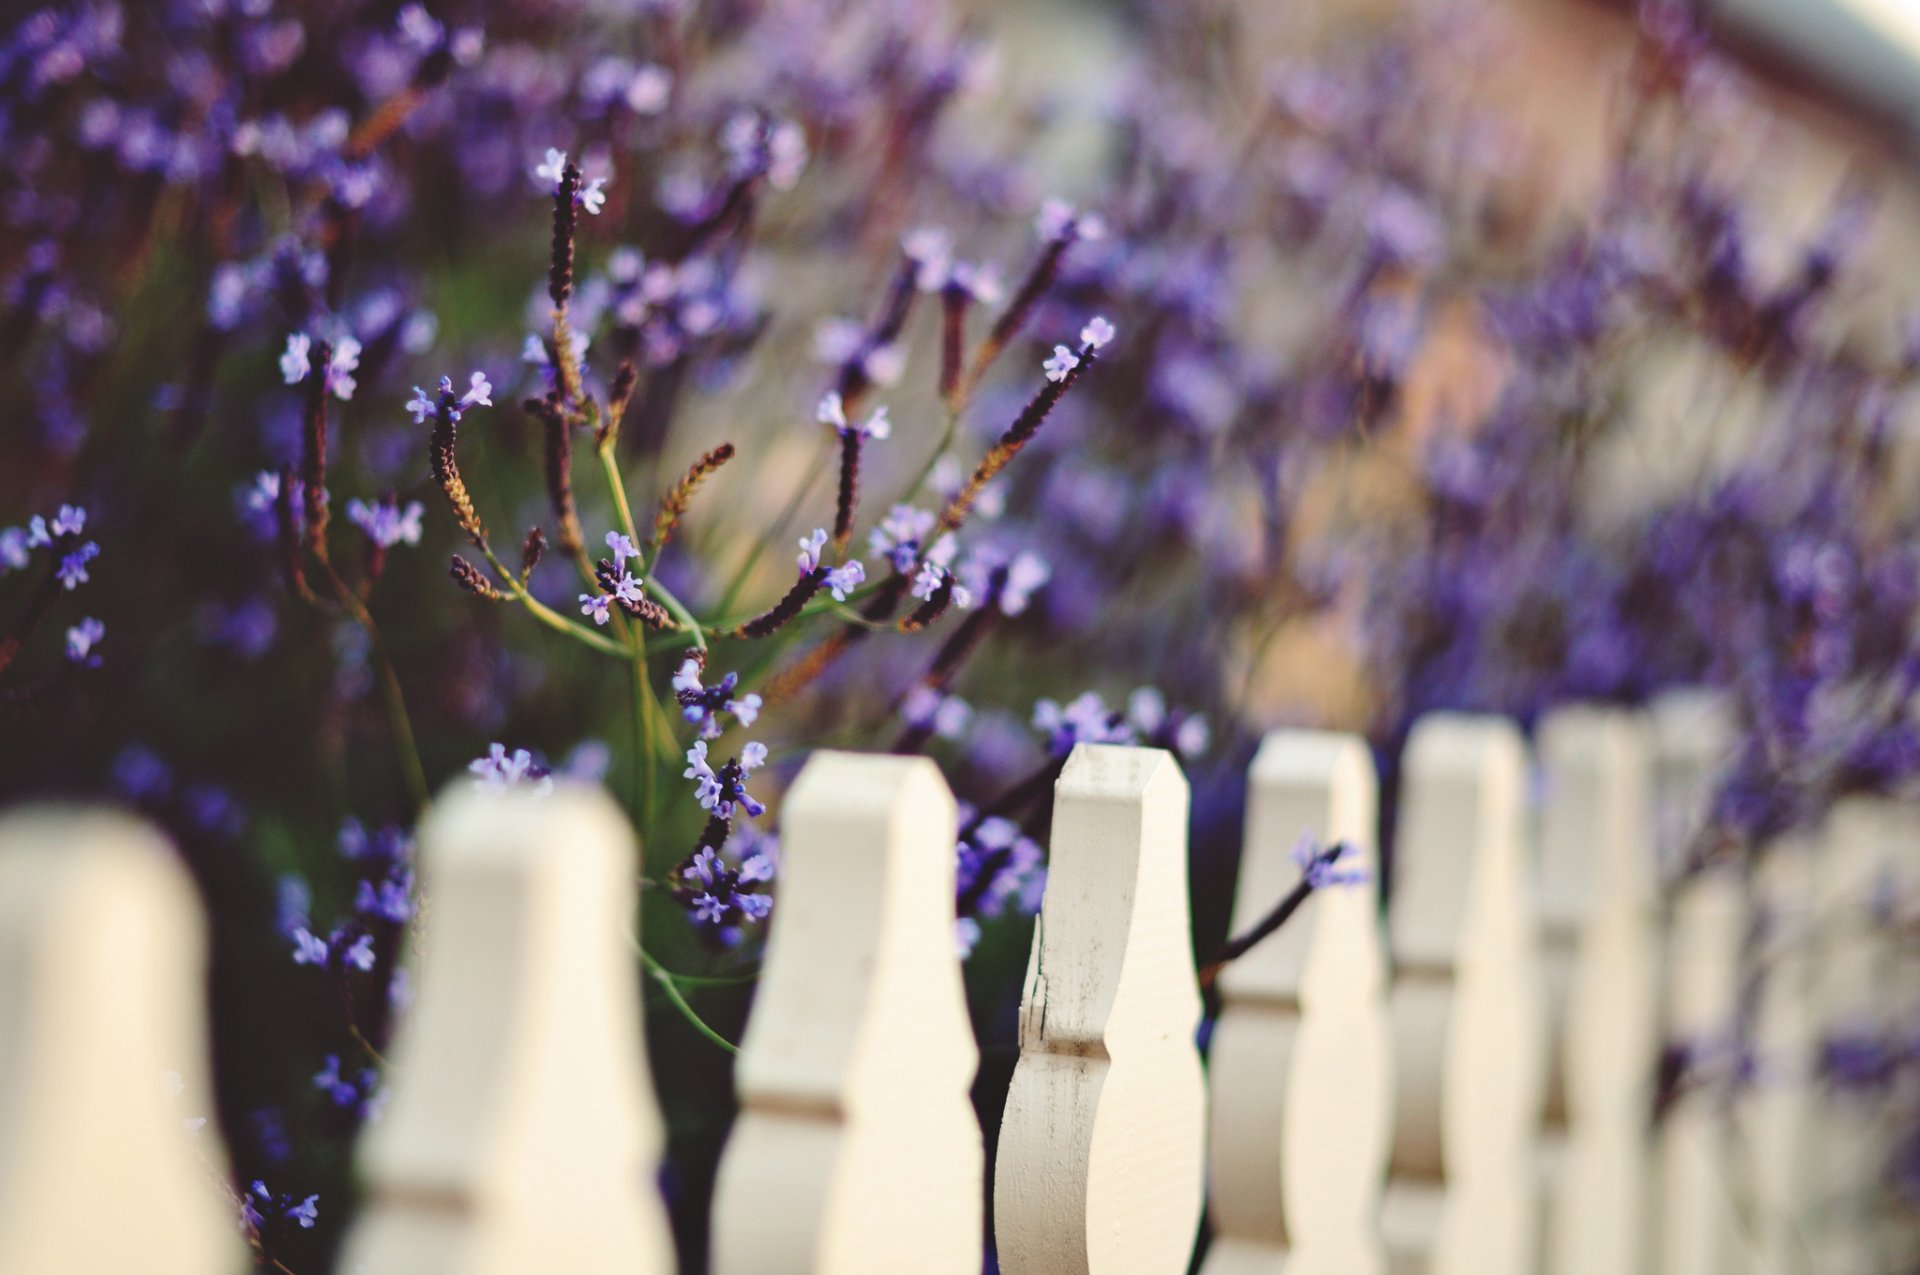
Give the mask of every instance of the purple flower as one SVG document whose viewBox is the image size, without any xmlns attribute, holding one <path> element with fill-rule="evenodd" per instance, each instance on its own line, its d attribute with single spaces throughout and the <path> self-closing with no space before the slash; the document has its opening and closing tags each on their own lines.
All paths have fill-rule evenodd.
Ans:
<svg viewBox="0 0 1920 1275">
<path fill-rule="evenodd" d="M 690 653 L 678 667 L 672 680 L 672 688 L 685 720 L 695 725 L 702 740 L 718 737 L 724 728 L 718 717 L 722 712 L 731 713 L 742 726 L 750 726 L 756 721 L 763 699 L 757 694 L 735 696 L 739 675 L 731 671 L 712 687 L 704 686 L 702 679 L 704 668 L 702 656 Z M 687 777 L 697 777 L 692 771 Z"/>
<path fill-rule="evenodd" d="M 548 148 L 545 153 L 544 160 L 533 169 L 533 178 L 549 192 L 557 189 L 566 169 L 567 152 L 556 148 Z"/>
<path fill-rule="evenodd" d="M 1043 367 L 1047 380 L 1051 382 L 1059 382 L 1065 379 L 1069 373 L 1079 365 L 1080 359 L 1074 352 L 1064 345 L 1055 345 L 1052 356 L 1043 362 Z"/>
<path fill-rule="evenodd" d="M 858 560 L 852 560 L 842 565 L 829 569 L 824 580 L 825 586 L 836 601 L 845 602 L 849 594 L 866 580 L 864 565 Z"/>
<path fill-rule="evenodd" d="M 613 599 L 611 595 L 595 593 L 593 594 L 583 593 L 578 595 L 581 606 L 581 614 L 592 617 L 597 626 L 609 623 L 610 609 Z"/>
<path fill-rule="evenodd" d="M 492 386 L 484 372 L 476 370 L 470 374 L 469 388 L 461 396 L 458 401 L 462 408 L 477 405 L 494 405 L 491 398 Z"/>
<path fill-rule="evenodd" d="M 836 391 L 829 391 L 821 400 L 816 409 L 816 421 L 832 426 L 843 437 L 854 432 L 865 438 L 883 440 L 889 437 L 891 428 L 886 406 L 878 406 L 871 412 L 865 421 L 857 425 L 850 425 L 846 416 L 841 395 Z"/>
<path fill-rule="evenodd" d="M 798 540 L 801 551 L 797 559 L 798 570 L 803 574 L 811 573 L 819 566 L 821 553 L 828 539 L 828 532 L 823 528 L 816 528 L 811 534 Z"/>
<path fill-rule="evenodd" d="M 1103 348 L 1114 338 L 1116 331 L 1113 325 L 1102 316 L 1095 316 L 1081 329 L 1080 338 L 1082 343 L 1096 350 Z"/>
<path fill-rule="evenodd" d="M 363 530 L 373 544 L 383 549 L 389 549 L 399 544 L 417 545 L 422 534 L 423 505 L 418 501 L 411 501 L 402 509 L 394 497 L 388 495 L 372 506 L 355 498 L 347 503 L 347 517 Z"/>
<path fill-rule="evenodd" d="M 1042 205 L 1035 219 L 1035 231 L 1043 241 L 1054 242 L 1076 239 L 1092 242 L 1104 237 L 1106 230 L 1105 221 L 1096 214 L 1081 212 L 1068 202 L 1057 199 L 1048 199 Z"/>
<path fill-rule="evenodd" d="M 1032 725 L 1048 737 L 1049 751 L 1056 756 L 1066 756 L 1076 743 L 1129 744 L 1134 742 L 1134 733 L 1123 714 L 1111 711 L 1097 693 L 1088 691 L 1064 706 L 1047 697 L 1035 702 Z"/>
<path fill-rule="evenodd" d="M 694 898 L 693 912 L 696 919 L 709 924 L 716 924 L 723 920 L 727 910 L 725 904 L 711 893 L 701 893 Z"/>
<path fill-rule="evenodd" d="M 302 925 L 294 930 L 290 936 L 294 944 L 293 960 L 296 965 L 312 965 L 323 968 L 328 964 L 330 949 L 327 941 L 313 934 L 306 926 Z"/>
<path fill-rule="evenodd" d="M 311 372 L 310 356 L 311 338 L 304 332 L 295 332 L 288 336 L 285 349 L 278 360 L 285 384 L 291 385 L 304 380 Z"/>
<path fill-rule="evenodd" d="M 496 742 L 491 744 L 487 755 L 470 763 L 466 770 L 475 777 L 479 789 L 488 792 L 501 792 L 508 788 L 525 784 L 532 785 L 536 794 L 542 795 L 551 790 L 551 773 L 549 768 L 535 760 L 527 749 L 517 749 L 509 753 L 503 744 Z"/>
<path fill-rule="evenodd" d="M 63 556 L 55 574 L 68 591 L 90 580 L 86 565 L 100 554 L 100 549 L 96 543 L 89 541 L 82 544 L 75 550 Z"/>
<path fill-rule="evenodd" d="M 609 179 L 604 176 L 596 176 L 586 181 L 575 195 L 575 202 L 591 215 L 598 215 L 602 210 L 605 200 L 605 187 Z"/>
<path fill-rule="evenodd" d="M 640 552 L 631 539 L 626 535 L 618 531 L 610 531 L 606 534 L 605 542 L 614 561 L 623 564 L 628 560 L 641 557 Z"/>
<path fill-rule="evenodd" d="M 66 648 L 69 661 L 91 667 L 100 666 L 100 657 L 92 652 L 104 637 L 105 625 L 95 617 L 85 617 L 76 625 L 69 628 L 66 633 Z"/>
<path fill-rule="evenodd" d="M 1349 843 L 1340 842 L 1323 849 L 1311 833 L 1303 833 L 1291 853 L 1291 857 L 1313 889 L 1361 885 L 1372 878 L 1367 868 L 1352 865 L 1338 866 L 1342 860 L 1353 854 L 1353 848 Z"/>
<path fill-rule="evenodd" d="M 889 561 L 898 572 L 912 571 L 919 556 L 921 539 L 931 530 L 935 522 L 934 513 L 903 504 L 894 506 L 880 524 L 869 532 L 870 552 Z"/>
<path fill-rule="evenodd" d="M 343 335 L 334 343 L 325 375 L 325 389 L 342 401 L 350 400 L 357 388 L 357 382 L 352 374 L 357 369 L 362 348 L 358 340 L 349 335 Z M 284 382 L 289 385 L 304 381 L 312 372 L 310 357 L 312 340 L 304 331 L 289 334 L 286 347 L 279 360 Z"/>
<path fill-rule="evenodd" d="M 30 559 L 30 550 L 28 534 L 24 529 L 17 527 L 0 528 L 0 574 L 27 566 Z"/>
</svg>

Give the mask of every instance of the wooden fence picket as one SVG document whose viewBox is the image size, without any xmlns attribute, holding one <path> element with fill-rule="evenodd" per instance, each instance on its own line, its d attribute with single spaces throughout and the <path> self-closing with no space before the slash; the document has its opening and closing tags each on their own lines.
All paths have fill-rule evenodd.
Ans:
<svg viewBox="0 0 1920 1275">
<path fill-rule="evenodd" d="M 1378 1209 L 1391 1130 L 1392 1064 L 1377 873 L 1365 884 L 1321 891 L 1276 934 L 1223 969 L 1218 984 L 1222 1000 L 1211 1048 L 1210 1203 L 1214 1236 L 1200 1275 L 1378 1275 L 1386 1265 L 1378 1234 Z M 1292 852 L 1303 831 L 1325 844 L 1343 840 L 1353 847 L 1340 866 L 1375 869 L 1377 782 L 1368 747 L 1355 735 L 1277 730 L 1266 737 L 1251 767 L 1246 832 L 1231 929 L 1236 935 L 1252 928 L 1300 879 Z"/>
<path fill-rule="evenodd" d="M 982 1136 L 968 1097 L 978 1060 L 954 943 L 956 806 L 936 767 L 925 759 L 818 752 L 806 765 L 784 801 L 780 874 L 763 972 L 736 1073 L 742 1109 L 721 1163 L 713 1213 L 715 1275 L 887 1275 L 903 1271 L 973 1275 L 982 1265 L 984 1175 Z"/>
<path fill-rule="evenodd" d="M 1814 833 L 1795 834 L 1777 839 L 1763 850 L 1750 876 L 1748 951 L 1744 975 L 1751 986 L 1747 1060 L 1734 1097 L 1735 1154 L 1741 1170 L 1743 1225 L 1749 1255 L 1744 1268 L 1754 1275 L 1789 1275 L 1807 1270 L 1811 1216 L 1808 1206 L 1815 1184 L 1808 1170 L 1809 1138 L 1817 1059 L 1817 1022 L 1811 1000 L 1814 969 Z"/>
<path fill-rule="evenodd" d="M 1553 1275 L 1636 1275 L 1643 1269 L 1645 1192 L 1650 1156 L 1648 1128 L 1659 1034 L 1652 733 L 1643 716 L 1622 710 L 1575 707 L 1554 711 L 1539 724 L 1538 742 L 1545 789 L 1539 823 L 1539 888 L 1552 1059 L 1548 1075 L 1547 1126 L 1552 1152 L 1545 1240 L 1546 1269 Z"/>
<path fill-rule="evenodd" d="M 1826 1071 L 1810 1155 L 1812 1249 L 1815 1269 L 1826 1275 L 1870 1275 L 1896 1268 L 1877 1223 L 1875 1204 L 1878 1180 L 1893 1143 L 1886 1135 L 1879 1078 L 1873 1075 L 1913 1020 L 1901 1014 L 1893 995 L 1896 951 L 1887 911 L 1889 885 L 1896 870 L 1896 838 L 1910 811 L 1902 804 L 1884 799 L 1852 797 L 1839 802 L 1829 814 L 1815 878 L 1815 960 L 1809 998 L 1818 1015 L 1817 1027 L 1833 1061 Z"/>
<path fill-rule="evenodd" d="M 1669 883 L 1663 921 L 1662 1042 L 1672 1087 L 1656 1125 L 1649 1268 L 1670 1275 L 1728 1275 L 1739 1269 L 1743 1243 L 1727 1105 L 1735 1057 L 1741 957 L 1747 927 L 1746 898 L 1741 880 L 1725 867 L 1680 879 L 1695 837 L 1706 819 L 1713 786 L 1730 758 L 1736 732 L 1726 696 L 1716 691 L 1686 689 L 1665 692 L 1648 705 L 1655 736 L 1656 806 L 1663 879 Z"/>
<path fill-rule="evenodd" d="M 1047 883 L 1020 1010 L 1021 1047 L 1000 1132 L 993 1203 L 1000 1269 L 1008 1275 L 1178 1275 L 1188 1266 L 1202 1207 L 1205 1093 L 1195 1036 L 1201 1008 L 1191 949 L 1186 856 L 1187 785 L 1174 759 L 1164 751 L 1085 744 L 1075 747 L 1057 784 Z"/>
<path fill-rule="evenodd" d="M 238 1204 L 222 1205 L 226 1171 L 213 1125 L 198 1126 L 213 1114 L 208 1083 L 203 1004 L 205 950 L 198 901 L 170 849 L 152 831 L 120 816 L 31 808 L 0 819 L 0 1271 L 10 1275 L 196 1275 L 241 1269 L 244 1258 L 236 1227 Z"/>
<path fill-rule="evenodd" d="M 1399 1096 L 1391 1169 L 1381 1217 L 1391 1268 L 1398 1275 L 1525 1275 L 1532 1270 L 1537 1239 L 1536 1139 L 1542 1105 L 1545 1055 L 1534 902 L 1523 829 L 1525 747 L 1513 724 L 1500 720 L 1441 714 L 1422 719 L 1408 743 L 1388 922 L 1395 969 L 1391 999 Z"/>
<path fill-rule="evenodd" d="M 414 1010 L 398 1032 L 387 1115 L 367 1136 L 363 1157 L 371 1196 L 349 1240 L 340 1270 L 367 1275 L 493 1275 L 548 1269 L 578 1275 L 662 1275 L 674 1268 L 665 1217 L 654 1182 L 663 1136 L 645 1061 L 633 932 L 635 855 L 631 828 L 610 798 L 569 784 L 544 797 L 523 789 L 491 794 L 467 788 L 440 798 L 419 837 L 423 895 L 429 900 Z"/>
</svg>

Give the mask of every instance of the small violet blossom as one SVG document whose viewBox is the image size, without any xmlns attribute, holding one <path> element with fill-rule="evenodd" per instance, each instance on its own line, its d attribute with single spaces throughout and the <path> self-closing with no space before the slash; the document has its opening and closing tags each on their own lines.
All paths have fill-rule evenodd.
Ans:
<svg viewBox="0 0 1920 1275">
<path fill-rule="evenodd" d="M 1080 359 L 1074 352 L 1064 345 L 1055 345 L 1052 356 L 1043 362 L 1043 369 L 1049 382 L 1061 382 L 1079 365 Z"/>
<path fill-rule="evenodd" d="M 762 698 L 759 694 L 735 695 L 738 682 L 738 672 L 729 672 L 715 685 L 708 687 L 702 682 L 703 662 L 699 655 L 689 654 L 678 667 L 672 680 L 672 688 L 685 720 L 697 727 L 702 740 L 718 737 L 724 728 L 718 717 L 723 712 L 732 715 L 741 726 L 750 727 L 756 721 L 762 706 Z"/>
<path fill-rule="evenodd" d="M 1343 867 L 1340 861 L 1354 857 L 1353 847 L 1344 840 L 1324 849 L 1310 833 L 1303 833 L 1291 852 L 1291 858 L 1301 870 L 1309 886 L 1314 889 L 1361 885 L 1372 879 L 1367 868 L 1350 863 Z"/>
<path fill-rule="evenodd" d="M 373 504 L 354 499 L 349 501 L 346 508 L 348 518 L 364 532 L 372 543 L 382 549 L 389 549 L 399 544 L 418 545 L 422 534 L 423 504 L 418 501 L 409 501 L 403 509 L 394 497 L 388 496 Z"/>
<path fill-rule="evenodd" d="M 67 658 L 72 662 L 89 667 L 99 667 L 101 660 L 94 650 L 104 637 L 105 625 L 95 617 L 85 617 L 76 625 L 69 628 L 66 633 Z"/>
<path fill-rule="evenodd" d="M 353 373 L 357 370 L 362 349 L 361 342 L 350 336 L 342 336 L 334 345 L 325 375 L 325 389 L 342 401 L 350 400 L 358 387 Z M 291 385 L 304 381 L 312 372 L 311 358 L 312 340 L 306 332 L 296 332 L 289 335 L 285 349 L 278 362 L 285 383 Z"/>
<path fill-rule="evenodd" d="M 816 420 L 823 424 L 831 425 L 843 437 L 855 432 L 865 438 L 883 440 L 889 438 L 891 426 L 886 406 L 877 406 L 864 422 L 851 426 L 845 414 L 842 396 L 836 391 L 829 391 L 816 407 Z"/>
<path fill-rule="evenodd" d="M 499 793 L 520 785 L 531 785 L 536 795 L 544 795 L 552 789 L 551 769 L 535 760 L 527 749 L 517 749 L 509 753 L 503 744 L 496 742 L 491 744 L 487 755 L 471 762 L 467 768 L 482 792 Z"/>
</svg>

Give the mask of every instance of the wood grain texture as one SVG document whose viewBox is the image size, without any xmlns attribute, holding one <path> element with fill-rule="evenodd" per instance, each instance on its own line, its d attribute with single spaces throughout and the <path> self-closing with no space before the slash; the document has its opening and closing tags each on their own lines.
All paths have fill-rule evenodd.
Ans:
<svg viewBox="0 0 1920 1275">
<path fill-rule="evenodd" d="M 1373 1275 L 1386 1269 L 1377 1220 L 1391 1124 L 1392 1080 L 1377 872 L 1365 884 L 1318 891 L 1280 931 L 1224 969 L 1218 983 L 1223 1005 L 1213 1033 L 1211 1055 L 1210 1192 L 1213 1238 L 1201 1275 Z M 1355 735 L 1279 730 L 1266 737 L 1251 767 L 1246 833 L 1230 932 L 1240 934 L 1254 927 L 1300 880 L 1292 852 L 1303 831 L 1325 844 L 1344 840 L 1354 848 L 1341 864 L 1375 870 L 1377 783 L 1368 747 Z"/>
<path fill-rule="evenodd" d="M 646 1064 L 632 933 L 636 855 L 629 824 L 601 791 L 567 785 L 542 798 L 524 790 L 489 795 L 462 784 L 439 799 L 420 832 L 421 887 L 427 904 L 414 1007 L 398 1031 L 387 1114 L 367 1135 L 362 1159 L 371 1197 L 347 1243 L 340 1269 L 367 1275 L 520 1275 L 533 1270 L 567 1271 L 572 1275 L 663 1275 L 674 1268 L 664 1213 L 654 1182 L 663 1136 Z"/>
<path fill-rule="evenodd" d="M 956 810 L 938 770 L 925 759 L 818 752 L 808 762 L 786 798 L 782 818 L 782 860 L 765 964 L 736 1075 L 742 1111 L 721 1162 L 713 1221 L 715 1275 L 881 1275 L 905 1271 L 973 1275 L 981 1268 L 985 1152 L 968 1093 L 978 1064 L 954 942 Z"/>
<path fill-rule="evenodd" d="M 1543 1098 L 1545 1047 L 1534 892 L 1523 824 L 1526 753 L 1517 730 L 1507 721 L 1437 713 L 1419 722 L 1408 743 L 1389 925 L 1395 968 L 1392 1008 L 1398 1100 L 1391 1168 L 1381 1219 L 1393 1269 L 1441 1275 L 1519 1275 L 1532 1272 L 1537 1258 L 1537 1137 Z"/>
<path fill-rule="evenodd" d="M 191 1130 L 188 1121 L 213 1114 L 205 1049 L 205 949 L 199 904 L 171 849 L 147 827 L 114 815 L 38 808 L 0 818 L 0 1271 L 10 1275 L 215 1275 L 243 1270 L 245 1260 L 214 1126 Z"/>
<path fill-rule="evenodd" d="M 1546 1269 L 1552 1275 L 1639 1275 L 1645 1249 L 1645 1195 L 1651 1159 L 1649 1120 L 1659 1041 L 1656 850 L 1653 799 L 1652 727 L 1639 713 L 1573 706 L 1548 714 L 1537 729 L 1543 788 L 1539 826 L 1539 889 L 1551 1046 L 1545 1138 L 1555 1146 L 1547 1192 Z"/>
<path fill-rule="evenodd" d="M 1057 784 L 1048 879 L 1020 1012 L 1021 1048 L 1000 1132 L 993 1199 L 999 1266 L 1006 1275 L 1179 1275 L 1188 1265 L 1202 1207 L 1205 1094 L 1194 1036 L 1201 1011 L 1189 931 L 1186 846 L 1187 784 L 1173 758 L 1163 751 L 1082 744 L 1074 749 Z"/>
</svg>

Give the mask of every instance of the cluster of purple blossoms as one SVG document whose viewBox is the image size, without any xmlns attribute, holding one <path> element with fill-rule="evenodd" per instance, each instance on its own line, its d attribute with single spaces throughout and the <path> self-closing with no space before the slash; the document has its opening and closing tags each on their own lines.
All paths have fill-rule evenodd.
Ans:
<svg viewBox="0 0 1920 1275">
<path fill-rule="evenodd" d="M 322 1070 L 314 1075 L 313 1084 L 335 1108 L 351 1114 L 356 1123 L 376 1120 L 384 1106 L 386 1091 L 381 1087 L 379 1074 L 374 1068 L 362 1068 L 348 1075 L 338 1054 L 327 1054 Z"/>
<path fill-rule="evenodd" d="M 452 395 L 454 387 L 451 377 L 441 376 L 436 393 L 430 393 L 416 385 L 412 398 L 405 404 L 416 425 L 423 424 L 438 412 L 441 395 Z M 454 421 L 459 421 L 467 408 L 477 405 L 492 406 L 492 385 L 483 371 L 475 371 L 470 375 L 469 387 L 454 400 L 449 414 Z"/>
<path fill-rule="evenodd" d="M 330 345 L 331 352 L 323 376 L 325 390 L 342 401 L 351 400 L 358 386 L 353 374 L 358 368 L 363 347 L 358 340 L 348 335 L 342 335 Z M 300 383 L 312 374 L 311 353 L 314 343 L 307 332 L 296 332 L 288 336 L 279 364 L 284 382 L 289 385 Z"/>
<path fill-rule="evenodd" d="M 33 550 L 47 548 L 58 558 L 53 577 L 66 589 L 73 590 L 90 579 L 87 567 L 101 552 L 95 541 L 81 539 L 87 520 L 86 509 L 73 505 L 61 505 L 52 517 L 33 515 L 25 527 L 0 528 L 0 574 L 24 569 L 30 564 Z"/>
<path fill-rule="evenodd" d="M 486 755 L 471 762 L 466 771 L 474 777 L 475 786 L 482 792 L 499 793 L 522 787 L 529 787 L 537 795 L 546 795 L 552 788 L 552 770 L 525 748 L 509 750 L 501 743 L 493 742 Z"/>
<path fill-rule="evenodd" d="M 711 687 L 702 682 L 706 659 L 706 651 L 697 649 L 688 653 L 677 669 L 671 685 L 685 720 L 695 726 L 701 740 L 710 740 L 720 735 L 725 728 L 720 719 L 722 713 L 730 714 L 741 727 L 752 727 L 762 707 L 762 698 L 758 693 L 736 694 L 739 681 L 738 672 L 729 672 Z"/>
<path fill-rule="evenodd" d="M 846 602 L 849 595 L 866 580 L 865 567 L 859 559 L 853 559 L 838 565 L 824 568 L 822 575 L 822 585 L 837 602 Z M 816 528 L 811 534 L 798 541 L 800 551 L 796 560 L 800 576 L 805 577 L 823 569 L 822 554 L 828 541 L 828 532 L 823 528 Z"/>
<path fill-rule="evenodd" d="M 365 533 L 372 545 L 380 549 L 390 549 L 400 544 L 417 545 L 421 539 L 424 507 L 420 501 L 408 501 L 403 507 L 395 496 L 388 495 L 371 504 L 357 499 L 347 501 L 346 511 L 348 518 Z"/>
</svg>

